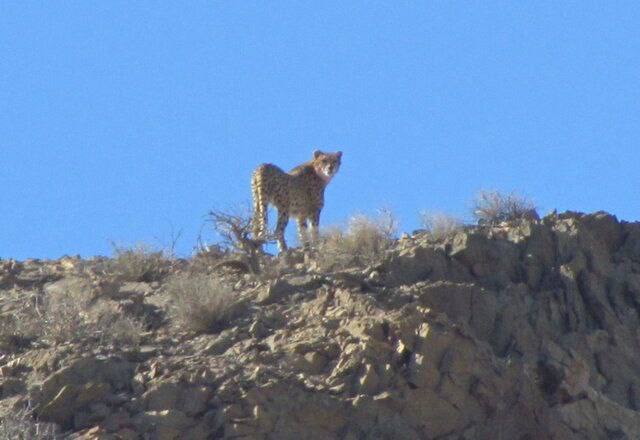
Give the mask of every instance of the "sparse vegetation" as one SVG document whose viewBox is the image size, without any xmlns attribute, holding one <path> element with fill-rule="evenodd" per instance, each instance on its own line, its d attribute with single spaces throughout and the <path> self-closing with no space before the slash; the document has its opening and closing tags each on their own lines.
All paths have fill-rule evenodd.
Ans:
<svg viewBox="0 0 640 440">
<path fill-rule="evenodd" d="M 115 346 L 125 345 L 132 346 L 138 346 L 141 338 L 141 334 L 145 331 L 144 324 L 139 320 L 130 316 L 126 316 L 119 312 L 113 302 L 101 301 L 91 311 L 97 332 L 102 342 L 110 343 Z"/>
<path fill-rule="evenodd" d="M 6 415 L 0 419 L 0 440 L 54 440 L 60 438 L 58 427 L 55 424 L 49 423 L 38 422 L 33 419 L 31 410 L 26 409 L 22 409 Z"/>
<path fill-rule="evenodd" d="M 116 345 L 138 345 L 144 326 L 140 321 L 117 310 L 117 305 L 114 301 L 101 300 L 94 305 L 94 295 L 89 284 L 68 284 L 64 289 L 27 298 L 17 313 L 0 316 L 0 352 L 14 352 L 26 347 L 34 340 L 41 339 L 48 343 L 57 344 L 88 339 Z"/>
<path fill-rule="evenodd" d="M 63 291 L 48 294 L 44 297 L 42 319 L 42 337 L 55 343 L 60 343 L 85 337 L 89 333 L 86 323 L 88 317 L 87 313 L 91 299 L 91 293 L 89 289 L 79 285 L 74 285 Z"/>
<path fill-rule="evenodd" d="M 502 222 L 529 219 L 539 219 L 534 203 L 533 202 L 521 196 L 511 193 L 506 195 L 495 191 L 481 191 L 474 200 L 473 210 L 473 214 L 479 225 L 494 225 Z"/>
<path fill-rule="evenodd" d="M 464 225 L 462 221 L 450 215 L 442 213 L 433 213 L 425 211 L 421 213 L 422 225 L 431 235 L 435 240 L 441 240 L 461 230 Z"/>
<path fill-rule="evenodd" d="M 139 244 L 132 247 L 122 247 L 114 245 L 114 257 L 109 263 L 108 270 L 123 281 L 153 282 L 162 280 L 169 272 L 171 264 L 167 255 L 162 250 L 158 250 L 148 245 L 143 244 Z"/>
<path fill-rule="evenodd" d="M 201 274 L 193 275 L 178 275 L 169 280 L 166 289 L 173 301 L 171 313 L 176 324 L 187 329 L 197 332 L 218 332 L 228 325 L 229 321 L 235 317 L 239 308 L 236 296 L 232 290 L 224 286 L 212 277 Z"/>
<path fill-rule="evenodd" d="M 103 338 L 107 341 L 114 345 L 119 345 L 138 346 L 140 343 L 141 335 L 144 331 L 144 325 L 138 320 L 134 318 L 126 316 L 120 316 L 111 321 L 106 323 L 106 325 L 101 325 Z"/>
<path fill-rule="evenodd" d="M 0 316 L 0 353 L 5 353 L 16 352 L 28 347 L 32 341 L 40 337 L 42 333 L 42 323 L 41 314 L 37 302 L 38 295 L 32 294 L 30 295 L 24 295 L 13 310 Z"/>
<path fill-rule="evenodd" d="M 255 273 L 260 273 L 260 264 L 262 253 L 261 246 L 264 242 L 251 239 L 252 221 L 250 213 L 245 209 L 238 213 L 230 213 L 214 210 L 210 211 L 207 220 L 212 224 L 213 228 L 221 240 L 220 245 L 217 250 L 239 253 L 242 257 L 241 263 L 245 265 L 250 272 Z"/>
<path fill-rule="evenodd" d="M 260 275 L 216 269 L 210 274 L 192 270 L 193 260 L 175 260 L 162 282 L 125 282 L 105 269 L 109 259 L 67 260 L 31 260 L 4 276 L 0 299 L 0 439 L 56 439 L 53 426 L 39 422 L 55 422 L 60 430 L 59 438 L 161 438 L 165 433 L 176 438 L 215 438 L 231 433 L 260 436 L 266 425 L 276 437 L 313 435 L 335 437 L 345 436 L 344 423 L 326 424 L 335 417 L 360 417 L 376 438 L 397 435 L 397 425 L 385 431 L 378 422 L 388 408 L 371 404 L 364 413 L 351 405 L 354 393 L 398 395 L 400 404 L 430 408 L 435 394 L 407 393 L 406 364 L 413 359 L 437 364 L 444 350 L 455 357 L 447 373 L 458 382 L 478 379 L 502 388 L 487 398 L 494 407 L 515 385 L 504 377 L 503 361 L 531 352 L 511 378 L 532 393 L 540 403 L 530 410 L 546 412 L 554 423 L 562 423 L 564 412 L 555 417 L 549 402 L 595 395 L 599 399 L 571 413 L 582 420 L 612 409 L 610 402 L 627 399 L 629 349 L 606 361 L 616 390 L 602 382 L 596 389 L 589 379 L 595 353 L 607 347 L 609 333 L 624 347 L 635 347 L 638 322 L 633 312 L 612 320 L 589 309 L 587 292 L 569 280 L 585 281 L 604 288 L 613 275 L 621 288 L 611 288 L 609 306 L 625 311 L 637 277 L 632 262 L 637 260 L 640 225 L 622 222 L 606 214 L 567 213 L 549 217 L 533 227 L 526 221 L 491 227 L 462 226 L 455 218 L 440 214 L 423 214 L 424 225 L 434 236 L 454 235 L 438 242 L 426 231 L 396 240 L 396 220 L 388 210 L 377 216 L 355 216 L 341 229 L 331 229 L 316 246 L 296 248 L 276 257 L 262 256 Z M 491 431 L 496 422 L 494 413 L 479 421 L 482 431 L 467 430 L 477 419 L 474 389 L 462 388 L 456 397 L 461 408 L 443 412 L 447 432 L 479 434 Z M 573 303 L 571 329 L 580 338 L 598 331 L 604 335 L 578 353 L 572 343 L 554 337 L 568 325 L 562 310 Z M 423 430 L 425 412 L 402 419 L 408 438 L 439 434 Z M 237 251 L 211 245 L 211 262 L 239 260 Z M 559 277 L 553 257 L 569 247 L 574 251 Z M 628 438 L 638 438 L 627 407 L 611 416 L 630 426 Z M 440 380 L 441 372 L 422 370 L 416 388 Z M 213 420 L 221 399 L 234 419 Z M 540 311 L 538 300 L 549 306 L 545 318 L 532 323 L 527 317 Z M 604 424 L 585 433 L 590 438 L 608 438 Z M 283 414 L 297 418 L 294 423 L 277 425 Z M 546 428 L 534 425 L 526 434 L 534 437 Z M 507 434 L 520 434 L 519 427 L 508 422 Z M 256 421 L 236 431 L 238 419 Z M 588 270 L 585 254 L 602 273 Z M 562 429 L 556 437 L 565 438 L 573 432 Z M 603 240 L 583 240 L 594 234 Z M 254 409 L 264 403 L 270 411 Z M 327 405 L 318 406 L 318 395 Z"/>
<path fill-rule="evenodd" d="M 372 264 L 379 260 L 390 247 L 397 231 L 397 220 L 389 210 L 381 210 L 376 218 L 371 218 L 364 215 L 356 215 L 351 218 L 345 231 L 339 228 L 330 228 L 324 232 L 319 248 L 318 260 L 320 265 L 323 269 L 332 269 L 340 267 L 359 266 Z"/>
</svg>

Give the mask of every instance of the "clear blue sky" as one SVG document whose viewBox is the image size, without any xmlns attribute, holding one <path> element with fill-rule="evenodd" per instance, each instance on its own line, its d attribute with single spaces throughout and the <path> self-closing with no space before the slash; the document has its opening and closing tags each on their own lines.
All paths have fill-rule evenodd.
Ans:
<svg viewBox="0 0 640 440">
<path fill-rule="evenodd" d="M 343 168 L 327 190 L 322 224 L 339 223 L 355 212 L 371 213 L 383 206 L 391 207 L 401 220 L 401 229 L 409 231 L 419 226 L 418 212 L 426 208 L 468 218 L 470 201 L 480 188 L 519 192 L 534 199 L 543 214 L 552 209 L 607 210 L 626 220 L 640 220 L 640 3 L 636 1 L 437 2 L 254 1 L 160 2 L 132 1 L 2 1 L 0 7 L 0 258 L 54 258 L 66 254 L 110 254 L 109 239 L 126 245 L 140 241 L 167 244 L 173 230 L 184 229 L 177 250 L 189 254 L 205 215 L 213 207 L 225 209 L 250 200 L 249 181 L 253 167 L 267 161 L 289 168 L 309 159 L 313 149 L 344 150 Z"/>
</svg>

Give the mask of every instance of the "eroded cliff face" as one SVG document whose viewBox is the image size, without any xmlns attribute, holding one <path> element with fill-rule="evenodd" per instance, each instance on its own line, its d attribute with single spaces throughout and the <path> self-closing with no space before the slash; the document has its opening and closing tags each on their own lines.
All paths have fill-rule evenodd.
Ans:
<svg viewBox="0 0 640 440">
<path fill-rule="evenodd" d="M 52 294 L 83 282 L 95 297 L 114 303 L 122 312 L 145 320 L 147 327 L 138 346 L 74 340 L 59 344 L 15 341 L 0 360 L 0 406 L 6 421 L 29 402 L 39 421 L 55 422 L 71 438 L 418 439 L 505 439 L 640 438 L 640 223 L 624 223 L 607 214 L 565 213 L 534 221 L 489 228 L 470 228 L 438 241 L 423 232 L 401 238 L 378 265 L 324 273 L 316 270 L 313 259 L 294 252 L 287 262 L 273 259 L 276 275 L 270 279 L 232 273 L 211 275 L 232 283 L 242 308 L 219 334 L 196 334 L 176 329 L 163 313 L 170 304 L 163 282 L 122 282 L 102 279 L 94 261 L 5 262 L 0 278 L 2 314 L 16 314 L 33 297 Z M 194 262 L 182 261 L 170 270 L 189 274 Z"/>
</svg>

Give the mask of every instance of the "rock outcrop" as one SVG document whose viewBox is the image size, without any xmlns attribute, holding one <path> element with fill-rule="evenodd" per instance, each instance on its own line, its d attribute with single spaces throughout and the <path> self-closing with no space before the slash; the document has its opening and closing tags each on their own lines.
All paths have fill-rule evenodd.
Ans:
<svg viewBox="0 0 640 440">
<path fill-rule="evenodd" d="M 461 230 L 437 241 L 424 231 L 400 238 L 375 266 L 346 268 L 328 273 L 316 271 L 310 256 L 288 257 L 296 263 L 271 262 L 280 271 L 269 277 L 231 272 L 211 274 L 232 286 L 242 308 L 220 332 L 199 335 L 176 327 L 167 311 L 171 306 L 163 280 L 130 282 L 107 277 L 101 268 L 105 261 L 68 258 L 56 261 L 0 261 L 0 316 L 22 316 L 22 308 L 77 285 L 91 291 L 89 305 L 103 300 L 121 313 L 145 321 L 139 344 L 117 344 L 90 337 L 55 343 L 13 331 L 2 336 L 0 367 L 0 417 L 8 424 L 17 410 L 29 405 L 36 421 L 55 423 L 62 437 L 112 439 L 198 439 L 221 438 L 276 439 L 640 439 L 640 224 L 622 222 L 603 212 L 587 215 L 570 212 L 521 223 Z M 190 261 L 173 265 L 170 271 L 189 274 Z"/>
</svg>

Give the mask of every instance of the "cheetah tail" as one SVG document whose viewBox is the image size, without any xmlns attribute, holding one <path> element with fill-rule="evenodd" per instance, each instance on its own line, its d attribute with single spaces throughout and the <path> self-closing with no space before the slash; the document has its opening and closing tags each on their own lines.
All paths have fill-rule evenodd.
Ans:
<svg viewBox="0 0 640 440">
<path fill-rule="evenodd" d="M 267 218 L 267 204 L 262 186 L 262 176 L 259 170 L 253 174 L 251 182 L 254 208 L 253 217 L 253 231 L 254 239 L 257 240 L 263 239 L 266 232 Z"/>
</svg>

